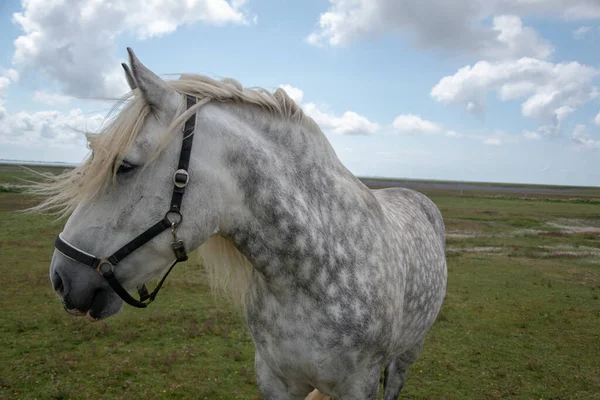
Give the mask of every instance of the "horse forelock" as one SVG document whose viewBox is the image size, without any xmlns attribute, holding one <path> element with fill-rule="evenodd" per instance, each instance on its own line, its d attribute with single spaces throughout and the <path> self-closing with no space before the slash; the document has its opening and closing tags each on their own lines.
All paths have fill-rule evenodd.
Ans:
<svg viewBox="0 0 600 400">
<path fill-rule="evenodd" d="M 127 94 L 116 103 L 107 116 L 99 132 L 93 133 L 89 132 L 85 133 L 91 152 L 80 165 L 59 175 L 46 174 L 43 180 L 28 187 L 30 192 L 44 197 L 42 202 L 30 210 L 34 211 L 52 211 L 64 216 L 70 213 L 82 202 L 93 199 L 108 186 L 113 183 L 118 166 L 138 136 L 140 132 L 146 117 L 151 111 L 149 105 L 144 101 L 142 96 L 136 96 L 134 91 Z"/>
</svg>

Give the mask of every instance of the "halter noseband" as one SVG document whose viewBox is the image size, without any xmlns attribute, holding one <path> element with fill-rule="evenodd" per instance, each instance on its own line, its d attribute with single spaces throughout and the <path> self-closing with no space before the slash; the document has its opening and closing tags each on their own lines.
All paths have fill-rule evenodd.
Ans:
<svg viewBox="0 0 600 400">
<path fill-rule="evenodd" d="M 183 220 L 181 212 L 181 204 L 185 189 L 189 181 L 188 169 L 194 135 L 196 114 L 194 113 L 185 123 L 183 130 L 183 138 L 178 167 L 173 176 L 173 182 L 174 186 L 172 195 L 170 208 L 162 219 L 108 257 L 100 258 L 81 250 L 64 240 L 59 233 L 55 241 L 55 249 L 68 258 L 97 270 L 103 276 L 114 291 L 127 303 L 135 307 L 144 308 L 154 300 L 168 275 L 177 263 L 188 259 L 183 241 L 177 238 L 177 231 Z M 138 286 L 139 301 L 132 297 L 117 280 L 113 268 L 121 261 L 136 250 L 169 228 L 170 228 L 173 236 L 172 248 L 176 259 L 153 291 L 149 293 L 145 285 Z M 186 95 L 187 110 L 196 104 L 196 98 Z"/>
</svg>

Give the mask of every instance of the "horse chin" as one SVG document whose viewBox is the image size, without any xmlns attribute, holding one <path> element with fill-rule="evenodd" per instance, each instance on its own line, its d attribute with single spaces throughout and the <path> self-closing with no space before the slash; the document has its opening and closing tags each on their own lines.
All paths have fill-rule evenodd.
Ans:
<svg viewBox="0 0 600 400">
<path fill-rule="evenodd" d="M 81 316 L 86 315 L 86 313 L 82 311 L 75 308 L 68 308 L 68 306 L 64 304 L 63 305 L 63 306 L 66 312 L 74 316 Z"/>
<path fill-rule="evenodd" d="M 89 321 L 94 322 L 103 319 L 105 319 L 119 312 L 123 305 L 123 300 L 115 293 L 113 291 L 101 290 L 95 295 L 90 308 L 86 314 Z"/>
<path fill-rule="evenodd" d="M 89 322 L 95 322 L 109 317 L 119 312 L 123 305 L 123 301 L 115 292 L 104 290 L 102 290 L 97 292 L 91 302 L 89 309 L 85 310 L 86 311 L 70 307 L 65 303 L 63 302 L 64 309 L 68 313 L 75 316 L 86 316 Z"/>
</svg>

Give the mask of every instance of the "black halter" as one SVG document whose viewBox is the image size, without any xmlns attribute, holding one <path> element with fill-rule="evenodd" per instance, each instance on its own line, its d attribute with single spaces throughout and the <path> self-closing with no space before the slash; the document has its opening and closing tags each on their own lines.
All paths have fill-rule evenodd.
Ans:
<svg viewBox="0 0 600 400">
<path fill-rule="evenodd" d="M 59 234 L 55 242 L 55 248 L 66 257 L 97 270 L 103 276 L 114 291 L 127 303 L 138 308 L 144 308 L 154 300 L 166 278 L 177 263 L 188 259 L 183 241 L 177 238 L 177 230 L 183 220 L 181 212 L 181 204 L 185 189 L 189 181 L 188 169 L 194 135 L 196 114 L 193 114 L 185 123 L 183 131 L 183 140 L 178 167 L 173 176 L 174 189 L 172 195 L 170 208 L 164 218 L 142 233 L 108 257 L 101 259 L 81 250 L 67 242 Z M 143 284 L 137 288 L 140 296 L 139 301 L 132 297 L 117 280 L 113 268 L 122 260 L 155 237 L 170 228 L 173 235 L 172 246 L 176 259 L 151 294 Z M 196 104 L 196 98 L 186 95 L 187 109 Z"/>
</svg>

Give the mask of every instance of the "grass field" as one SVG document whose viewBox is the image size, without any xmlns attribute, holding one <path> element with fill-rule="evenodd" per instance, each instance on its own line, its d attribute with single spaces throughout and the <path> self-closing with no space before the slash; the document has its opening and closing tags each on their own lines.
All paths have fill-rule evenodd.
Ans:
<svg viewBox="0 0 600 400">
<path fill-rule="evenodd" d="M 452 195 L 438 191 L 428 193 L 442 211 L 447 226 L 448 290 L 441 314 L 427 337 L 424 352 L 412 368 L 401 399 L 600 399 L 600 202 L 554 201 Z M 48 217 L 16 213 L 34 201 L 22 193 L 0 193 L 0 370 L 0 399 L 136 398 L 259 399 L 253 373 L 253 347 L 240 315 L 220 299 L 212 298 L 200 266 L 194 262 L 184 263 L 171 275 L 156 302 L 146 310 L 127 308 L 111 319 L 93 324 L 64 313 L 49 284 L 48 271 L 55 236 L 63 225 Z M 0 183 L 15 178 L 7 171 L 0 174 Z"/>
</svg>

